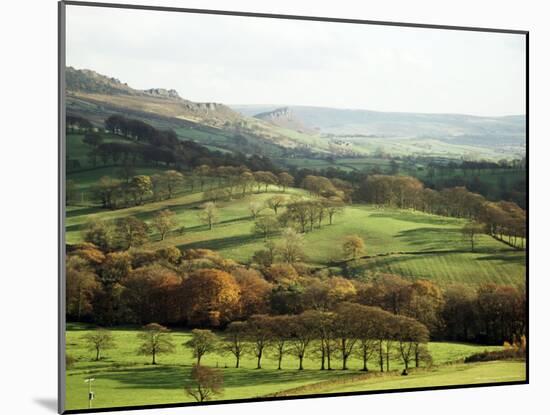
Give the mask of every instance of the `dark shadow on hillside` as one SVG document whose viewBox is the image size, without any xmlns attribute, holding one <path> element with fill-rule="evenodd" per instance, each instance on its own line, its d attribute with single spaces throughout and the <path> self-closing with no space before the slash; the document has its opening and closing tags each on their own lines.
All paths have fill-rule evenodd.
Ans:
<svg viewBox="0 0 550 415">
<path fill-rule="evenodd" d="M 186 227 L 183 234 L 190 233 L 194 233 L 208 231 L 208 225 L 204 224 L 200 224 L 194 226 Z M 239 217 L 237 218 L 229 219 L 219 222 L 214 225 L 214 229 L 221 226 L 229 224 L 248 221 L 251 218 L 245 217 Z M 170 235 L 177 235 L 177 231 L 173 231 Z"/>
<path fill-rule="evenodd" d="M 477 258 L 477 261 L 498 261 L 502 264 L 507 264 L 526 265 L 526 259 L 525 255 L 517 254 L 511 252 L 508 254 L 501 254 L 497 253 Z"/>
<path fill-rule="evenodd" d="M 250 243 L 259 240 L 263 240 L 263 237 L 258 235 L 248 234 L 250 235 L 241 235 L 230 237 L 213 239 L 185 244 L 178 245 L 177 247 L 181 249 L 204 249 L 219 250 Z"/>
<path fill-rule="evenodd" d="M 183 386 L 185 382 L 189 377 L 189 370 L 185 370 L 179 367 L 159 365 L 153 368 L 142 368 L 115 370 L 96 376 L 97 380 L 104 379 L 113 380 L 121 383 L 120 389 L 136 388 L 157 389 L 182 389 L 182 397 L 183 395 Z"/>
<path fill-rule="evenodd" d="M 73 209 L 69 211 L 66 211 L 66 217 L 69 218 L 77 216 L 87 215 L 100 212 L 102 211 L 102 209 L 96 206 L 92 206 L 88 207 L 84 207 L 77 209 Z"/>
<path fill-rule="evenodd" d="M 453 218 L 448 218 L 437 216 L 431 216 L 404 210 L 401 210 L 397 212 L 385 212 L 375 213 L 368 215 L 372 218 L 385 218 L 398 220 L 410 222 L 415 223 L 419 223 L 435 225 L 457 225 L 457 219 Z"/>
<path fill-rule="evenodd" d="M 162 366 L 151 368 L 139 368 L 127 370 L 117 370 L 96 376 L 98 378 L 113 380 L 121 383 L 120 389 L 150 389 L 181 390 L 184 397 L 183 388 L 191 382 L 190 376 L 191 366 Z M 224 374 L 224 386 L 228 388 L 275 384 L 282 384 L 299 381 L 310 382 L 319 380 L 319 370 L 312 369 L 300 371 L 295 368 L 290 368 L 280 371 L 273 369 L 250 369 L 246 368 L 232 369 L 221 369 Z M 352 372 L 341 373 L 331 371 L 331 377 L 346 376 Z"/>
<path fill-rule="evenodd" d="M 460 236 L 455 228 L 438 228 L 424 227 L 401 231 L 396 236 L 396 237 L 411 245 L 421 247 L 420 250 L 451 249 L 464 249 L 465 245 L 465 242 L 461 240 Z"/>
</svg>

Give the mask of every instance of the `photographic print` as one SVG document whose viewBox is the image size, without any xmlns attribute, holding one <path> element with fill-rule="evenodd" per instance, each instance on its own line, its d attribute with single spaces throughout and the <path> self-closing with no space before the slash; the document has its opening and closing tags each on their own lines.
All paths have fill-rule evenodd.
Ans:
<svg viewBox="0 0 550 415">
<path fill-rule="evenodd" d="M 527 143 L 527 32 L 238 13 L 61 2 L 60 7 L 61 294 L 60 412 L 73 412 L 295 398 L 527 383 L 528 320 L 527 311 Z"/>
</svg>

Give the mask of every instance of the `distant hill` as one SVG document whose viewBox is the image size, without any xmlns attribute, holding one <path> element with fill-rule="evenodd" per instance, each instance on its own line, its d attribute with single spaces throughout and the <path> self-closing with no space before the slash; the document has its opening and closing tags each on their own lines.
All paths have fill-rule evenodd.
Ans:
<svg viewBox="0 0 550 415">
<path fill-rule="evenodd" d="M 480 117 L 456 114 L 428 114 L 384 112 L 304 106 L 244 105 L 229 106 L 213 102 L 194 102 L 184 98 L 175 90 L 162 88 L 136 89 L 120 80 L 90 70 L 67 67 L 66 72 L 66 94 L 67 114 L 81 116 L 102 127 L 106 118 L 114 114 L 144 121 L 157 128 L 174 130 L 180 139 L 195 141 L 216 150 L 263 155 L 284 160 L 288 158 L 316 158 L 329 156 L 354 157 L 376 154 L 430 156 L 456 159 L 461 157 L 494 159 L 522 157 L 525 153 L 525 117 L 520 115 L 505 117 Z"/>
<path fill-rule="evenodd" d="M 193 102 L 180 97 L 177 91 L 172 89 L 154 88 L 143 90 L 135 89 L 115 78 L 109 77 L 88 69 L 78 69 L 66 67 L 66 87 L 68 100 L 75 99 L 83 99 L 91 102 L 117 106 L 130 110 L 150 112 L 163 116 L 173 117 L 215 126 L 241 119 L 242 116 L 223 104 L 210 102 L 204 103 Z"/>
<path fill-rule="evenodd" d="M 280 108 L 277 108 L 273 110 L 253 115 L 255 118 L 260 119 L 276 126 L 301 132 L 313 132 L 309 128 L 305 126 L 301 120 L 295 115 L 293 110 L 288 107 L 284 107 Z"/>
<path fill-rule="evenodd" d="M 525 134 L 526 122 L 525 116 L 521 115 L 498 117 L 486 117 L 458 114 L 436 114 L 385 112 L 376 111 L 305 106 L 288 106 L 284 108 L 303 124 L 305 128 L 318 130 L 325 134 L 331 134 L 345 136 L 371 136 L 393 138 L 430 138 L 457 143 L 489 146 L 510 145 L 523 145 L 525 141 Z M 244 115 L 262 117 L 277 110 L 280 106 L 258 105 L 233 105 L 232 108 Z"/>
<path fill-rule="evenodd" d="M 296 130 L 299 126 L 298 121 L 292 122 L 288 118 L 286 126 L 274 115 L 270 120 L 245 116 L 223 104 L 211 102 L 201 103 L 183 99 L 175 89 L 152 88 L 143 90 L 133 88 L 127 84 L 115 78 L 104 75 L 88 69 L 78 69 L 66 67 L 66 94 L 67 114 L 82 116 L 97 126 L 102 126 L 105 119 L 114 114 L 119 114 L 130 118 L 139 119 L 161 129 L 174 129 L 180 138 L 194 140 L 217 149 L 275 156 L 279 155 L 288 149 L 310 152 L 312 150 L 326 152 L 327 142 L 318 142 L 310 133 L 302 133 Z"/>
</svg>

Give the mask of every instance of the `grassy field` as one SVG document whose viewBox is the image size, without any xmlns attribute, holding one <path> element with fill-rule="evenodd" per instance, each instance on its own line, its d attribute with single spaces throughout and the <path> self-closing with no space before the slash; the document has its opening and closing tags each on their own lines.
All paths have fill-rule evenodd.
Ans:
<svg viewBox="0 0 550 415">
<path fill-rule="evenodd" d="M 305 234 L 304 239 L 307 262 L 313 266 L 322 267 L 344 259 L 340 246 L 344 236 L 358 233 L 365 241 L 366 249 L 363 254 L 369 257 L 348 263 L 349 275 L 359 278 L 367 278 L 377 272 L 391 272 L 408 277 L 432 279 L 444 285 L 458 282 L 473 284 L 492 282 L 523 285 L 525 277 L 525 253 L 516 251 L 486 235 L 480 236 L 476 244 L 476 253 L 469 252 L 469 245 L 462 237 L 460 230 L 464 220 L 425 214 L 420 212 L 378 208 L 364 205 L 354 205 L 345 208 L 343 213 L 335 217 L 333 225 L 326 225 Z M 251 233 L 254 222 L 248 209 L 250 202 L 263 202 L 274 194 L 280 194 L 274 188 L 270 192 L 250 195 L 244 198 L 219 203 L 219 221 L 211 231 L 197 218 L 204 194 L 198 192 L 179 196 L 169 200 L 113 211 L 87 207 L 73 207 L 68 210 L 66 225 L 68 243 L 80 242 L 83 225 L 90 219 L 111 219 L 132 215 L 149 222 L 155 213 L 167 207 L 177 213 L 177 229 L 184 225 L 184 232 L 174 231 L 162 242 L 157 234 L 152 234 L 147 248 L 159 248 L 163 246 L 175 245 L 182 249 L 197 248 L 207 248 L 219 251 L 222 256 L 242 262 L 249 261 L 255 251 L 263 248 L 264 242 L 263 237 Z M 286 194 L 305 195 L 301 189 L 291 189 Z M 271 215 L 272 211 L 264 210 L 261 215 Z"/>
<path fill-rule="evenodd" d="M 524 361 L 494 361 L 492 362 L 445 365 L 425 370 L 413 371 L 406 377 L 400 376 L 396 373 L 392 376 L 373 376 L 363 381 L 356 381 L 348 382 L 344 379 L 333 381 L 328 381 L 308 387 L 309 393 L 338 393 L 376 391 L 443 386 L 464 385 L 509 382 L 526 381 L 526 366 Z"/>
<path fill-rule="evenodd" d="M 87 350 L 82 338 L 89 330 L 88 326 L 70 324 L 66 333 L 67 353 L 78 360 L 67 372 L 67 409 L 87 408 L 87 384 L 83 381 L 89 377 L 95 377 L 94 388 L 96 395 L 94 407 L 122 406 L 184 402 L 191 400 L 184 392 L 184 387 L 190 378 L 189 374 L 194 360 L 189 349 L 181 345 L 191 336 L 185 331 L 175 331 L 172 335 L 177 350 L 172 354 L 160 355 L 156 366 L 150 365 L 150 358 L 135 354 L 139 344 L 137 337 L 137 330 L 130 328 L 121 328 L 113 330 L 116 348 L 105 352 L 103 360 L 97 362 L 93 361 L 93 353 Z M 238 369 L 233 368 L 234 362 L 232 356 L 212 354 L 203 357 L 203 364 L 224 369 L 225 391 L 218 399 L 254 398 L 323 381 L 336 380 L 357 375 L 361 366 L 359 359 L 353 358 L 349 363 L 350 370 L 318 371 L 319 363 L 312 350 L 310 356 L 306 356 L 303 371 L 298 371 L 297 359 L 291 356 L 285 356 L 283 363 L 283 370 L 278 370 L 272 354 L 268 352 L 262 362 L 262 370 L 255 369 L 255 360 L 253 356 L 246 356 L 242 361 L 242 367 Z M 457 343 L 430 343 L 429 348 L 434 360 L 434 364 L 439 365 L 460 360 L 469 355 L 485 350 L 496 350 L 500 347 L 488 347 Z M 466 373 L 456 378 L 456 383 L 474 383 L 479 373 Z M 391 363 L 391 370 L 400 370 L 403 366 L 395 357 Z M 429 386 L 438 385 L 438 377 L 431 383 L 429 378 L 421 380 Z M 501 376 L 500 372 L 488 370 L 484 376 Z M 406 380 L 411 380 L 424 375 L 413 374 Z M 370 362 L 371 370 L 376 371 L 376 362 Z M 334 359 L 333 367 L 338 369 L 340 362 Z M 442 369 L 451 377 L 450 369 Z"/>
</svg>

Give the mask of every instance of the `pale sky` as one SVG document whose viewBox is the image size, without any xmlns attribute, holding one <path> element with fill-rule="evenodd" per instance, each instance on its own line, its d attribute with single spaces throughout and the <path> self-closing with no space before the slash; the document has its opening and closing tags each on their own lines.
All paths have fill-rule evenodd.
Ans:
<svg viewBox="0 0 550 415">
<path fill-rule="evenodd" d="M 67 5 L 67 65 L 80 69 L 86 68 L 117 78 L 136 89 L 159 88 L 176 89 L 183 98 L 199 102 L 219 102 L 227 104 L 256 104 L 305 105 L 385 111 L 470 114 L 479 115 L 508 115 L 525 113 L 525 39 L 523 35 L 302 21 L 74 6 Z"/>
</svg>

